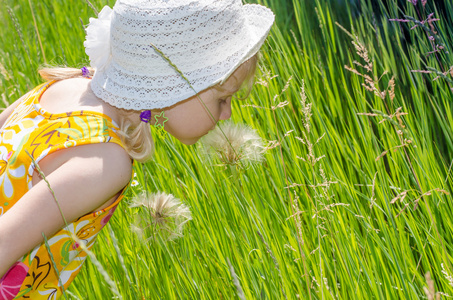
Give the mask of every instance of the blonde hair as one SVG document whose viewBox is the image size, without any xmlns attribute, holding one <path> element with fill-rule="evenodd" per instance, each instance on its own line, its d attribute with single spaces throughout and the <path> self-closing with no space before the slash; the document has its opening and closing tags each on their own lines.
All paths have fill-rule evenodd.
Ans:
<svg viewBox="0 0 453 300">
<path fill-rule="evenodd" d="M 119 118 L 119 125 L 120 129 L 119 134 L 121 140 L 125 146 L 125 148 L 131 158 L 135 160 L 140 162 L 144 162 L 150 159 L 154 151 L 154 144 L 153 139 L 151 133 L 151 128 L 149 124 L 144 122 L 140 122 L 138 126 L 134 127 L 129 116 L 134 112 L 120 109 Z"/>
<path fill-rule="evenodd" d="M 140 162 L 144 162 L 150 159 L 154 151 L 154 144 L 151 132 L 150 126 L 148 123 L 142 122 L 137 126 L 132 126 L 131 115 L 136 112 L 130 110 L 119 109 L 119 136 L 126 150 L 131 158 Z M 65 67 L 52 67 L 50 68 L 41 68 L 38 72 L 43 79 L 50 81 L 58 81 L 73 78 L 84 77 L 81 69 Z M 243 99 L 249 95 L 254 83 L 254 78 L 258 61 L 258 53 L 244 63 L 247 67 L 246 72 L 246 78 L 243 83 L 241 89 L 244 89 L 246 96 L 240 98 Z M 219 84 L 213 87 L 221 91 L 223 87 Z M 94 69 L 88 68 L 91 77 L 94 75 Z"/>
</svg>

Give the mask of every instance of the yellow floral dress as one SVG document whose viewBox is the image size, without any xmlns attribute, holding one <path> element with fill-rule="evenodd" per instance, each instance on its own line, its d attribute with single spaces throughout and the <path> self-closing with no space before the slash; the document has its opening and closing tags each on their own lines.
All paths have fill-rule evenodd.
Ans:
<svg viewBox="0 0 453 300">
<path fill-rule="evenodd" d="M 98 143 L 115 143 L 123 146 L 117 133 L 118 127 L 111 118 L 101 113 L 86 111 L 77 111 L 69 113 L 52 114 L 44 110 L 39 103 L 41 95 L 54 82 L 49 82 L 36 87 L 17 107 L 9 117 L 0 131 L 0 217 L 10 209 L 32 186 L 32 177 L 34 170 L 34 166 L 26 151 L 31 154 L 37 163 L 48 155 L 56 151 L 80 145 Z M 97 235 L 109 220 L 123 196 L 121 195 L 115 202 L 105 209 L 84 215 L 58 232 L 48 240 L 54 263 L 44 243 L 38 246 L 13 265 L 10 269 L 0 280 L 0 300 L 24 298 L 33 299 L 55 299 L 62 295 L 62 286 L 66 289 L 79 271 L 87 256 L 78 243 L 73 241 L 70 234 L 75 234 L 90 250 Z"/>
</svg>

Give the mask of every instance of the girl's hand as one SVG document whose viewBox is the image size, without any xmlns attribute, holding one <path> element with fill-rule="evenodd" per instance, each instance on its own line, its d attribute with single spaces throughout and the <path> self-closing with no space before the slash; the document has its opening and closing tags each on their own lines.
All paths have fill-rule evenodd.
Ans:
<svg viewBox="0 0 453 300">
<path fill-rule="evenodd" d="M 49 174 L 46 177 L 52 188 L 68 224 L 74 220 L 100 207 L 107 201 L 116 198 L 118 194 L 130 181 L 132 170 L 131 160 L 125 151 L 117 144 L 104 143 L 98 144 L 84 145 L 62 150 L 59 159 L 63 158 L 65 162 Z M 4 275 L 11 265 L 36 246 L 43 242 L 42 232 L 49 238 L 65 225 L 55 200 L 46 183 L 42 179 L 22 197 L 13 207 L 0 217 L 0 278 Z"/>
</svg>

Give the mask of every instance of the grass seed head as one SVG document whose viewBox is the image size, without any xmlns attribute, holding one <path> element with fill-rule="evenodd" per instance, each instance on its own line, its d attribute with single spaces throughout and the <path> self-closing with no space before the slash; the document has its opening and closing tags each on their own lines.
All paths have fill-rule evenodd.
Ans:
<svg viewBox="0 0 453 300">
<path fill-rule="evenodd" d="M 450 275 L 444 267 L 443 263 L 441 263 L 442 273 L 447 280 L 450 286 L 453 286 L 453 276 Z"/>
<path fill-rule="evenodd" d="M 189 207 L 176 198 L 172 194 L 160 193 L 147 194 L 149 193 L 144 192 L 132 200 L 131 208 L 139 208 L 139 210 L 135 217 L 135 221 L 131 228 L 148 241 L 157 238 L 158 234 L 166 240 L 172 240 L 182 236 L 183 225 L 192 219 Z"/>
</svg>

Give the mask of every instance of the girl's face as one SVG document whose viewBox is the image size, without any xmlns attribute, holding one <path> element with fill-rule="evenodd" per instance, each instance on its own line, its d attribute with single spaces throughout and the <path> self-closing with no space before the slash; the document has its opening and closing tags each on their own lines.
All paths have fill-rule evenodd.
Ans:
<svg viewBox="0 0 453 300">
<path fill-rule="evenodd" d="M 184 144 L 189 145 L 193 144 L 215 127 L 219 120 L 226 120 L 230 118 L 231 114 L 231 101 L 233 94 L 239 90 L 247 75 L 247 67 L 244 63 L 224 82 L 221 88 L 212 87 L 205 90 L 190 98 L 171 107 L 164 109 L 165 115 L 168 120 L 165 124 L 165 130 Z M 154 111 L 153 115 L 160 113 L 162 111 Z"/>
</svg>

